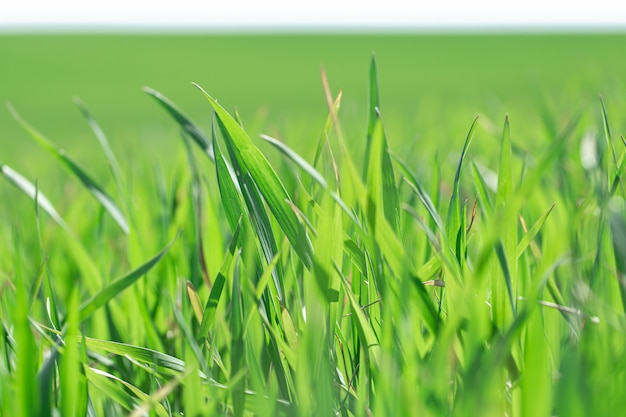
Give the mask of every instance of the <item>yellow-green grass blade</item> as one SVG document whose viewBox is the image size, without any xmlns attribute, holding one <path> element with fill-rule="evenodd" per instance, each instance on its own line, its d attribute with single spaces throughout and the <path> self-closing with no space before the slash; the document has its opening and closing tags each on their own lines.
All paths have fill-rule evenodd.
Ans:
<svg viewBox="0 0 626 417">
<path fill-rule="evenodd" d="M 495 278 L 492 282 L 492 301 L 493 315 L 500 329 L 511 321 L 511 313 L 515 314 L 518 289 L 517 282 L 517 220 L 511 222 L 501 223 L 499 240 L 496 244 L 495 249 L 503 274 L 502 279 Z M 498 184 L 495 207 L 498 214 L 505 211 L 513 198 L 512 150 L 511 145 L 509 120 L 507 114 L 503 130 L 500 157 L 500 164 L 498 176 Z"/>
<path fill-rule="evenodd" d="M 384 131 L 380 108 L 380 97 L 377 68 L 374 54 L 372 54 L 370 67 L 369 82 L 369 117 L 365 158 L 364 177 L 369 178 L 372 174 L 381 175 L 381 188 L 380 192 L 382 200 L 382 205 L 385 216 L 397 234 L 399 227 L 399 198 L 393 166 L 389 152 L 389 148 L 385 130 Z"/>
<path fill-rule="evenodd" d="M 333 118 L 331 113 L 328 114 L 320 139 L 318 143 L 313 161 L 313 167 L 317 166 L 323 150 L 327 144 L 330 133 L 333 126 Z M 337 96 L 332 105 L 334 113 L 338 112 L 341 106 L 342 92 L 340 91 Z"/>
<path fill-rule="evenodd" d="M 213 148 L 210 140 L 203 130 L 186 115 L 169 99 L 159 92 L 146 86 L 143 90 L 155 99 L 178 124 L 183 131 L 189 135 L 192 139 L 205 153 L 211 160 L 214 160 Z"/>
<path fill-rule="evenodd" d="M 112 199 L 106 192 L 103 187 L 94 181 L 83 168 L 68 155 L 65 150 L 61 149 L 56 146 L 22 118 L 13 107 L 9 105 L 8 108 L 14 118 L 23 128 L 39 145 L 53 156 L 75 176 L 109 214 L 120 228 L 125 234 L 129 234 L 129 226 L 125 216 Z"/>
<path fill-rule="evenodd" d="M 203 315 L 203 309 L 200 297 L 195 287 L 191 281 L 187 281 L 186 284 L 187 294 L 195 317 L 198 323 L 202 323 L 201 322 Z"/>
<path fill-rule="evenodd" d="M 371 201 L 383 210 L 385 218 L 397 235 L 399 227 L 398 192 L 395 182 L 395 176 L 389 153 L 386 137 L 380 116 L 378 115 L 371 133 L 371 137 L 367 179 L 367 186 Z"/>
<path fill-rule="evenodd" d="M 209 95 L 200 87 L 196 86 L 213 107 L 221 130 L 226 142 L 232 145 L 234 155 L 238 162 L 246 168 L 255 184 L 281 228 L 305 266 L 310 267 L 312 258 L 312 247 L 304 225 L 300 222 L 290 206 L 291 199 L 272 167 L 260 151 L 254 146 L 246 133 L 230 114 L 225 110 Z"/>
<path fill-rule="evenodd" d="M 176 240 L 176 238 L 151 259 L 126 275 L 110 283 L 96 294 L 80 306 L 80 315 L 81 321 L 85 319 L 98 309 L 103 306 L 151 270 L 166 254 Z"/>
<path fill-rule="evenodd" d="M 70 416 L 78 415 L 78 401 L 80 385 L 80 373 L 79 369 L 80 365 L 78 341 L 79 321 L 79 313 L 78 309 L 79 303 L 78 290 L 74 288 L 70 296 L 68 307 L 68 314 L 66 324 L 66 330 L 64 335 L 65 341 L 65 347 L 63 352 L 59 374 L 60 380 L 61 402 L 61 415 Z"/>
<path fill-rule="evenodd" d="M 539 232 L 542 228 L 545 222 L 552 211 L 555 205 L 556 204 L 552 204 L 548 209 L 535 223 L 522 238 L 519 243 L 516 251 L 517 257 L 518 259 L 534 239 Z"/>
<path fill-rule="evenodd" d="M 18 275 L 15 280 L 15 305 L 13 315 L 13 322 L 15 342 L 14 348 L 15 352 L 15 371 L 12 379 L 15 387 L 15 393 L 16 397 L 13 399 L 14 409 L 12 415 L 19 416 L 35 417 L 39 415 L 39 405 L 37 381 L 38 350 L 34 336 L 31 329 L 28 315 L 29 311 L 28 298 L 23 276 Z"/>
</svg>

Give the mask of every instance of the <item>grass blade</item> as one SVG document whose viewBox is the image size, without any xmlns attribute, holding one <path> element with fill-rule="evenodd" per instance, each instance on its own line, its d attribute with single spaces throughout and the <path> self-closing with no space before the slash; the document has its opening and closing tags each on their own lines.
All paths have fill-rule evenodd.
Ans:
<svg viewBox="0 0 626 417">
<path fill-rule="evenodd" d="M 166 254 L 176 240 L 176 238 L 151 259 L 128 274 L 112 282 L 80 306 L 80 313 L 81 321 L 90 316 L 95 311 L 104 305 L 151 270 Z"/>
<path fill-rule="evenodd" d="M 42 208 L 53 220 L 65 229 L 70 229 L 63 220 L 49 200 L 45 195 L 38 191 L 37 187 L 24 177 L 13 169 L 6 165 L 0 165 L 0 171 L 6 179 L 32 199 L 37 202 L 38 206 Z"/>
<path fill-rule="evenodd" d="M 543 226 L 548 217 L 556 204 L 552 204 L 548 209 L 535 223 L 528 231 L 523 237 L 518 244 L 516 253 L 518 259 L 534 239 Z"/>
<path fill-rule="evenodd" d="M 148 87 L 144 87 L 144 91 L 155 99 L 179 125 L 183 131 L 189 135 L 192 139 L 206 154 L 211 160 L 215 161 L 212 144 L 206 134 L 193 122 L 171 101 L 161 93 Z"/>
<path fill-rule="evenodd" d="M 460 190 L 460 178 L 463 161 L 473 138 L 475 128 L 478 120 L 478 115 L 474 120 L 466 137 L 456 170 L 453 185 L 453 189 L 449 205 L 446 225 L 448 244 L 453 253 L 455 254 L 460 265 L 465 261 L 463 261 L 465 248 L 459 247 L 461 236 L 465 231 L 461 226 L 461 213 Z"/>
<path fill-rule="evenodd" d="M 129 234 L 129 228 L 127 220 L 123 213 L 117 206 L 111 197 L 105 192 L 103 188 L 92 179 L 64 150 L 57 147 L 29 124 L 18 114 L 12 106 L 8 105 L 8 109 L 14 118 L 35 141 L 44 149 L 52 155 L 74 175 L 110 215 L 125 234 Z"/>
<path fill-rule="evenodd" d="M 305 266 L 310 267 L 312 259 L 312 246 L 305 228 L 291 208 L 289 204 L 291 200 L 283 185 L 265 157 L 252 143 L 248 136 L 238 123 L 209 95 L 200 87 L 196 85 L 214 109 L 220 127 L 227 143 L 231 143 L 235 150 L 234 154 L 241 164 L 245 166 L 274 216 Z"/>
</svg>

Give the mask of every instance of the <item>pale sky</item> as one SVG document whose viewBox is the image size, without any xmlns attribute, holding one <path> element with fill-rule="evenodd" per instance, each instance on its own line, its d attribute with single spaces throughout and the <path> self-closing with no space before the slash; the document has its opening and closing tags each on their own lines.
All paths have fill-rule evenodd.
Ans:
<svg viewBox="0 0 626 417">
<path fill-rule="evenodd" d="M 397 0 L 228 0 L 166 0 L 0 0 L 0 28 L 21 27 L 75 27 L 90 28 L 113 27 L 138 28 L 153 27 L 222 29 L 231 27 L 242 28 L 308 27 L 313 28 L 335 27 L 394 28 L 463 28 L 552 27 L 609 29 L 626 28 L 626 1 L 612 0 L 579 1 L 575 0 L 417 0 L 413 1 Z"/>
</svg>

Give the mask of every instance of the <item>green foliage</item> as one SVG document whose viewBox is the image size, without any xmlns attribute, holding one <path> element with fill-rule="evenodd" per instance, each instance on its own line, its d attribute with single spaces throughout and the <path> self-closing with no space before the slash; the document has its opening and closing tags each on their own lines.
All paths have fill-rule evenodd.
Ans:
<svg viewBox="0 0 626 417">
<path fill-rule="evenodd" d="M 322 133 L 308 154 L 295 138 L 265 135 L 257 144 L 236 112 L 230 113 L 198 85 L 212 129 L 208 134 L 169 99 L 155 90 L 145 89 L 182 131 L 182 140 L 175 136 L 176 164 L 162 168 L 136 147 L 128 159 L 118 160 L 100 125 L 80 101 L 76 102 L 99 142 L 112 176 L 97 183 L 75 162 L 12 111 L 20 125 L 84 186 L 61 195 L 54 191 L 43 177 L 56 166 L 39 166 L 39 182 L 2 163 L 0 192 L 12 195 L 17 204 L 2 207 L 0 237 L 0 415 L 282 415 L 286 416 L 451 415 L 519 416 L 582 415 L 617 415 L 625 408 L 626 215 L 622 182 L 626 156 L 626 142 L 614 135 L 625 120 L 609 119 L 611 100 L 572 116 L 564 125 L 545 106 L 543 136 L 534 139 L 537 128 L 505 119 L 502 131 L 485 114 L 451 142 L 458 148 L 417 143 L 412 154 L 410 141 L 389 135 L 381 114 L 378 69 L 372 56 L 369 77 L 368 120 L 361 131 L 339 113 L 343 94 L 333 95 L 323 73 L 328 114 L 323 125 L 308 127 Z M 466 126 L 472 115 L 462 114 L 453 123 Z M 110 189 L 117 190 L 124 211 L 115 204 Z M 12 227 L 8 219 L 18 215 L 26 220 Z M 599 141 L 593 132 L 605 132 Z"/>
</svg>

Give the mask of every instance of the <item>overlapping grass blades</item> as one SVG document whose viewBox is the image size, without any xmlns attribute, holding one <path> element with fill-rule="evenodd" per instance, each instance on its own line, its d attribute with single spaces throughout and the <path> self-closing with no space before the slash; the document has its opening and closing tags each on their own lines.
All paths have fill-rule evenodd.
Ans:
<svg viewBox="0 0 626 417">
<path fill-rule="evenodd" d="M 311 244 L 305 229 L 288 203 L 291 200 L 283 185 L 265 157 L 252 143 L 243 129 L 217 102 L 200 87 L 196 86 L 209 102 L 215 112 L 219 126 L 233 158 L 232 162 L 237 161 L 241 169 L 249 172 L 251 178 L 266 202 L 271 211 L 305 266 L 310 267 L 312 256 Z M 245 176 L 245 171 L 240 172 Z"/>
<path fill-rule="evenodd" d="M 132 225 L 129 238 L 115 239 L 119 231 L 97 227 L 77 233 L 70 229 L 77 212 L 60 212 L 32 182 L 7 165 L 0 165 L 1 175 L 35 202 L 34 229 L 0 228 L 0 414 L 33 415 L 265 415 L 294 416 L 327 415 L 524 415 L 617 414 L 623 409 L 626 290 L 626 226 L 622 186 L 626 149 L 614 142 L 604 102 L 596 124 L 605 132 L 603 155 L 596 167 L 582 168 L 573 152 L 589 120 L 576 114 L 560 131 L 552 113 L 545 112 L 547 141 L 531 145 L 527 126 L 516 126 L 512 141 L 508 115 L 501 130 L 475 119 L 466 135 L 459 129 L 460 155 L 433 157 L 427 144 L 412 155 L 401 140 L 393 154 L 381 112 L 377 64 L 372 56 L 368 81 L 370 98 L 361 139 L 349 137 L 339 113 L 343 93 L 332 95 L 324 73 L 323 80 L 328 112 L 317 146 L 306 147 L 291 137 L 261 135 L 288 163 L 261 152 L 247 133 L 236 110 L 232 116 L 201 88 L 199 93 L 207 99 L 206 114 L 215 118 L 208 135 L 174 104 L 155 90 L 146 89 L 178 124 L 183 132 L 178 162 L 167 169 L 157 191 L 128 179 L 92 115 L 80 107 L 102 146 L 116 182 Z M 84 278 L 62 285 L 74 277 L 65 257 L 74 257 Z M 101 276 L 120 269 L 132 271 L 113 281 Z M 66 244 L 56 247 L 50 236 L 62 229 Z M 54 153 L 59 150 L 35 134 L 40 145 Z M 40 210 L 52 217 L 50 228 L 39 217 Z M 196 146 L 214 165 L 195 157 Z M 180 226 L 180 239 L 165 245 Z M 490 149 L 489 135 L 500 145 Z M 84 247 L 101 251 L 90 255 Z"/>
<path fill-rule="evenodd" d="M 24 129 L 41 147 L 52 155 L 74 175 L 112 217 L 116 223 L 125 234 L 129 233 L 129 227 L 128 222 L 125 216 L 115 203 L 113 199 L 107 194 L 103 187 L 93 180 L 80 165 L 69 156 L 65 150 L 57 147 L 23 119 L 11 105 L 8 105 L 8 109 L 15 119 Z"/>
</svg>

